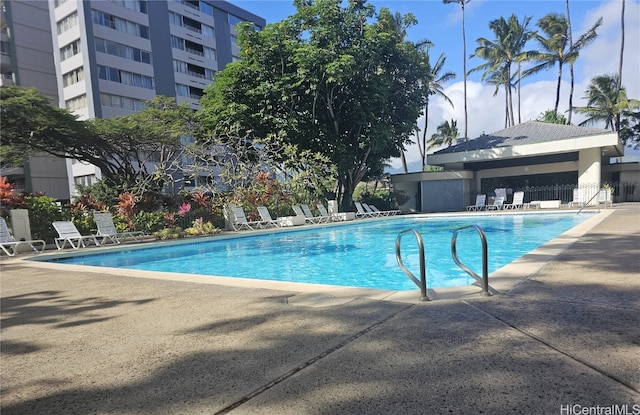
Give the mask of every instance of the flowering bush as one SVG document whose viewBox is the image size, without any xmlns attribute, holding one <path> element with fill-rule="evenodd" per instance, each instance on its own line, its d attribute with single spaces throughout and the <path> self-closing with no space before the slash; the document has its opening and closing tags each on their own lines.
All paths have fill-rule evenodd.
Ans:
<svg viewBox="0 0 640 415">
<path fill-rule="evenodd" d="M 216 234 L 220 232 L 220 229 L 215 227 L 211 222 L 205 222 L 202 217 L 200 217 L 192 222 L 192 226 L 184 230 L 187 235 L 205 235 Z"/>
</svg>

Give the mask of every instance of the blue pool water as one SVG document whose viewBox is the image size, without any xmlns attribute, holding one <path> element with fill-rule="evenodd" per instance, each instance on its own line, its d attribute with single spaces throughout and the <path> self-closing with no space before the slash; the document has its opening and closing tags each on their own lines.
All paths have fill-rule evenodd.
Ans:
<svg viewBox="0 0 640 415">
<path fill-rule="evenodd" d="M 55 259 L 59 263 L 220 276 L 396 290 L 410 290 L 418 288 L 398 267 L 395 254 L 395 241 L 400 231 L 410 228 L 416 228 L 423 236 L 427 263 L 428 287 L 433 288 L 467 285 L 475 281 L 456 266 L 451 257 L 451 241 L 454 229 L 474 223 L 484 230 L 488 243 L 490 273 L 520 257 L 592 216 L 588 215 L 543 213 L 486 216 L 474 215 L 435 218 L 414 216 L 374 221 L 357 221 L 340 226 L 304 228 L 290 231 L 150 248 L 136 249 Z M 478 235 L 472 228 L 458 233 L 457 252 L 461 261 L 481 275 L 481 243 Z M 402 237 L 402 254 L 405 264 L 415 275 L 419 275 L 419 258 L 417 244 L 411 234 Z"/>
</svg>

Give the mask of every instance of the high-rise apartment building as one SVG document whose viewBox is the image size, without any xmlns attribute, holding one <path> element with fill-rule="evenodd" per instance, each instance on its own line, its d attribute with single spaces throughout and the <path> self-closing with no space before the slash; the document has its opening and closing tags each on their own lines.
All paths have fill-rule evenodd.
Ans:
<svg viewBox="0 0 640 415">
<path fill-rule="evenodd" d="M 34 87 L 51 99 L 52 105 L 58 105 L 58 91 L 54 61 L 48 1 L 44 0 L 0 0 L 0 87 L 15 85 L 26 87 Z M 45 192 L 48 196 L 63 200 L 70 198 L 69 172 L 65 160 L 50 156 L 42 155 L 32 158 L 23 165 L 17 166 L 9 164 L 4 160 L 0 160 L 0 175 L 7 177 L 16 189 L 34 192 Z"/>
<path fill-rule="evenodd" d="M 143 102 L 159 95 L 175 97 L 178 103 L 187 101 L 193 109 L 199 109 L 199 99 L 217 71 L 239 58 L 235 26 L 241 22 L 252 22 L 259 30 L 265 26 L 265 20 L 226 1 L 213 0 L 0 0 L 2 24 L 1 85 L 15 84 L 26 87 L 34 86 L 54 102 L 78 115 L 79 119 L 106 118 L 130 114 L 143 108 Z M 41 162 L 36 164 L 44 169 L 42 179 L 57 180 L 66 190 L 61 192 L 50 182 L 34 189 L 60 199 L 67 199 L 74 194 L 76 184 L 90 185 L 101 178 L 100 171 L 95 166 L 71 160 L 61 163 L 59 158 L 57 168 Z M 25 167 L 24 172 L 17 167 L 12 181 L 28 184 L 34 172 Z M 5 168 L 0 174 L 7 175 Z"/>
<path fill-rule="evenodd" d="M 238 58 L 239 52 L 235 42 L 235 24 L 250 21 L 260 30 L 265 24 L 265 20 L 232 4 L 218 0 L 50 0 L 51 23 L 60 105 L 78 114 L 80 119 L 103 118 L 129 114 L 142 108 L 143 101 L 158 95 L 176 97 L 178 103 L 187 101 L 193 109 L 199 108 L 199 99 L 217 71 Z M 100 178 L 100 172 L 93 166 L 75 162 L 71 166 L 75 184 L 91 184 Z"/>
</svg>

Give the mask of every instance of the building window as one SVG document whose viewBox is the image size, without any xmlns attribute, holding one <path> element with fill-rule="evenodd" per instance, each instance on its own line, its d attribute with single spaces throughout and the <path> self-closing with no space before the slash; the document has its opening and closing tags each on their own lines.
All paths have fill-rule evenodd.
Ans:
<svg viewBox="0 0 640 415">
<path fill-rule="evenodd" d="M 235 26 L 237 24 L 242 23 L 247 21 L 243 19 L 230 13 L 228 15 L 228 22 L 231 26 Z"/>
<path fill-rule="evenodd" d="M 147 39 L 149 38 L 149 27 L 138 24 L 134 22 L 117 17 L 110 14 L 95 10 L 92 10 L 92 21 L 96 24 L 104 26 L 121 32 L 126 33 Z"/>
<path fill-rule="evenodd" d="M 96 51 L 105 53 L 138 62 L 151 64 L 151 56 L 150 52 L 145 51 L 104 39 L 95 38 Z"/>
<path fill-rule="evenodd" d="M 67 2 L 69 0 L 55 0 L 54 3 L 54 8 L 56 8 L 63 4 Z"/>
<path fill-rule="evenodd" d="M 203 54 L 204 56 L 213 60 L 217 60 L 217 54 L 216 49 L 211 48 L 207 47 L 203 47 Z"/>
<path fill-rule="evenodd" d="M 192 87 L 185 85 L 176 83 L 176 96 L 188 97 L 197 100 L 201 99 L 203 94 L 203 90 L 198 88 Z"/>
<path fill-rule="evenodd" d="M 101 104 L 102 106 L 115 108 L 133 111 L 137 111 L 142 110 L 146 107 L 143 101 L 141 100 L 128 97 L 111 94 L 101 93 L 100 96 Z"/>
<path fill-rule="evenodd" d="M 185 48 L 185 42 L 182 38 L 175 36 L 172 35 L 171 38 L 171 43 L 172 47 L 177 49 L 184 50 Z"/>
<path fill-rule="evenodd" d="M 74 177 L 74 181 L 75 185 L 89 186 L 95 183 L 96 181 L 96 177 L 93 173 L 92 175 L 88 175 L 78 176 Z"/>
<path fill-rule="evenodd" d="M 78 18 L 77 13 L 74 12 L 57 23 L 57 34 L 59 35 L 69 30 L 78 25 Z"/>
<path fill-rule="evenodd" d="M 201 26 L 202 30 L 202 34 L 207 37 L 213 39 L 215 39 L 215 32 L 213 27 L 203 24 Z"/>
<path fill-rule="evenodd" d="M 63 61 L 79 53 L 80 51 L 80 39 L 77 40 L 65 46 L 60 49 L 60 57 L 61 61 Z"/>
<path fill-rule="evenodd" d="M 146 0 L 108 0 L 112 3 L 128 8 L 128 9 L 147 14 L 147 4 Z"/>
<path fill-rule="evenodd" d="M 81 95 L 65 101 L 65 108 L 71 111 L 76 111 L 87 107 L 87 99 L 86 94 L 82 94 L 84 95 Z"/>
<path fill-rule="evenodd" d="M 84 74 L 83 67 L 80 67 L 63 75 L 63 83 L 64 87 L 66 87 L 74 84 L 84 80 Z"/>
<path fill-rule="evenodd" d="M 153 78 L 143 75 L 122 70 L 115 68 L 99 65 L 98 66 L 99 78 L 105 80 L 148 89 L 153 89 Z"/>
</svg>

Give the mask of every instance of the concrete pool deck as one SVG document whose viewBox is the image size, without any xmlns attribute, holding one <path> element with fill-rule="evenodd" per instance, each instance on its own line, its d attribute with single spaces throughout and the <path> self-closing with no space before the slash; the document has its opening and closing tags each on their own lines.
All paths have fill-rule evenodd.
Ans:
<svg viewBox="0 0 640 415">
<path fill-rule="evenodd" d="M 544 266 L 504 294 L 487 297 L 477 295 L 427 302 L 359 297 L 339 302 L 312 301 L 322 293 L 213 284 L 100 272 L 75 272 L 62 268 L 28 265 L 25 261 L 3 258 L 0 263 L 1 315 L 1 414 L 408 414 L 476 413 L 499 414 L 577 414 L 585 408 L 626 407 L 629 413 L 640 412 L 640 203 L 616 206 L 602 221 L 553 255 L 543 258 Z"/>
</svg>

